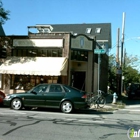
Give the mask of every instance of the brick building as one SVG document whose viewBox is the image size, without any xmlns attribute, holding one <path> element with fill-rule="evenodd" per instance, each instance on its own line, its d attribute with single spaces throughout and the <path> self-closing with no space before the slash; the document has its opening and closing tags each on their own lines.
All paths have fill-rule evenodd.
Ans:
<svg viewBox="0 0 140 140">
<path fill-rule="evenodd" d="M 1 89 L 6 93 L 11 93 L 28 90 L 34 86 L 40 83 L 57 83 L 68 84 L 77 88 L 88 91 L 88 92 L 97 90 L 98 70 L 98 55 L 93 53 L 95 48 L 103 49 L 102 48 L 106 49 L 106 53 L 101 56 L 100 82 L 100 89 L 106 91 L 108 75 L 108 51 L 111 47 L 111 23 L 104 23 L 102 24 L 71 24 L 49 25 L 44 25 L 28 26 L 28 35 L 18 36 L 19 35 L 10 36 L 6 36 L 6 45 L 10 53 L 9 53 L 7 58 L 3 62 L 0 67 L 1 79 Z"/>
</svg>

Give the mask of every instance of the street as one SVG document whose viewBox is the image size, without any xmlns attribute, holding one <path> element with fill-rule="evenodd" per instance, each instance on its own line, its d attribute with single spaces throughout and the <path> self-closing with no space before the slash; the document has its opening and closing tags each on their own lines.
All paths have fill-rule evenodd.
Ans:
<svg viewBox="0 0 140 140">
<path fill-rule="evenodd" d="M 100 112 L 93 110 L 84 110 L 73 112 L 75 113 L 67 114 L 61 113 L 59 110 L 43 109 L 38 110 L 36 109 L 28 111 L 29 110 L 23 110 L 17 111 L 9 109 L 4 107 L 0 108 L 0 140 L 37 140 L 67 140 L 65 139 L 72 140 L 113 140 L 111 139 L 120 140 L 128 140 L 127 132 L 130 128 L 134 128 L 136 130 L 140 130 L 140 116 L 139 118 L 140 113 L 139 104 L 134 106 L 129 106 L 124 109 L 122 109 L 112 112 Z M 140 138 L 131 138 L 136 140 Z"/>
</svg>

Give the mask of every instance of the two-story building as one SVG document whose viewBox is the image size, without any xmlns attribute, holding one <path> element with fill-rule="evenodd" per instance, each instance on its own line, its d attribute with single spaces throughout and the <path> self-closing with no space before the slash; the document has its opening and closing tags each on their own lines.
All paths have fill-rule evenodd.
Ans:
<svg viewBox="0 0 140 140">
<path fill-rule="evenodd" d="M 44 25 L 28 26 L 28 35 L 18 36 L 19 35 L 10 36 L 6 36 L 6 40 L 5 47 L 7 47 L 7 51 L 10 52 L 8 56 L 0 66 L 1 80 L 1 89 L 6 93 L 12 93 L 27 90 L 40 83 L 58 83 L 67 84 L 88 92 L 97 90 L 98 70 L 98 55 L 94 53 L 94 49 L 98 48 L 101 49 L 106 49 L 106 53 L 101 55 L 100 84 L 100 89 L 105 90 L 107 86 L 108 72 L 108 51 L 111 46 L 111 23 L 105 23 L 101 24 L 71 24 L 49 25 Z"/>
</svg>

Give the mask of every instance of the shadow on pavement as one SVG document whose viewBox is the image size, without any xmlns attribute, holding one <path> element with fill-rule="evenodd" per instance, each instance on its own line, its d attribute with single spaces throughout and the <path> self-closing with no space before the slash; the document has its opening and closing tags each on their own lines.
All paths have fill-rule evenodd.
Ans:
<svg viewBox="0 0 140 140">
<path fill-rule="evenodd" d="M 128 99 L 130 100 L 126 99 L 124 103 L 127 105 L 138 105 L 139 104 L 140 106 L 140 99 L 131 99 L 133 100 Z"/>
<path fill-rule="evenodd" d="M 110 111 L 107 112 L 99 110 L 89 109 L 78 109 L 80 110 L 75 110 L 71 113 L 69 114 L 113 114 L 113 112 L 112 111 L 108 112 Z M 62 113 L 60 109 L 45 108 L 44 108 L 36 108 L 32 109 L 32 111 L 36 111 L 47 112 L 47 111 L 55 113 Z"/>
<path fill-rule="evenodd" d="M 128 104 L 129 105 L 140 105 L 140 98 L 128 99 L 126 96 L 124 99 L 123 97 L 123 101 L 127 107 Z"/>
</svg>

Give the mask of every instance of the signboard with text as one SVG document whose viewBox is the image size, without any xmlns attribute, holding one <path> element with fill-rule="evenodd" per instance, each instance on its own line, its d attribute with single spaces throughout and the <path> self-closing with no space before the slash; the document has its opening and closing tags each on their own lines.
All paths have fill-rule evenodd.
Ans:
<svg viewBox="0 0 140 140">
<path fill-rule="evenodd" d="M 106 50 L 104 49 L 94 49 L 94 54 L 105 54 L 106 52 Z"/>
</svg>

